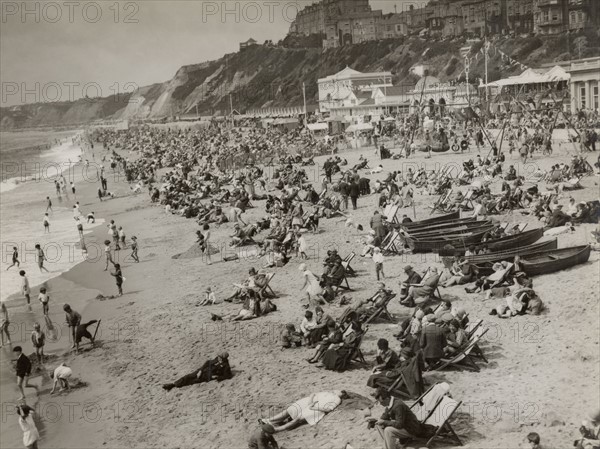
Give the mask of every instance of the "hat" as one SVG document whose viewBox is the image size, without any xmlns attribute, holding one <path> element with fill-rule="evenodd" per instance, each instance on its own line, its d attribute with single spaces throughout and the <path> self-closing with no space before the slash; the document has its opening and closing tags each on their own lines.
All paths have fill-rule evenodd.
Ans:
<svg viewBox="0 0 600 449">
<path fill-rule="evenodd" d="M 419 320 L 423 318 L 425 316 L 423 310 L 419 309 L 415 312 L 415 318 Z"/>
<path fill-rule="evenodd" d="M 413 269 L 414 268 L 410 265 L 407 265 L 404 267 L 404 271 L 407 272 Z"/>
<path fill-rule="evenodd" d="M 427 322 L 431 323 L 435 323 L 436 321 L 436 316 L 432 313 L 429 314 L 424 317 L 426 318 Z"/>
<path fill-rule="evenodd" d="M 561 208 L 564 206 L 561 204 L 557 204 L 556 206 L 557 208 Z"/>
<path fill-rule="evenodd" d="M 219 357 L 223 359 L 228 359 L 229 355 L 228 352 L 225 351 L 218 354 L 218 358 Z"/>
<path fill-rule="evenodd" d="M 371 235 L 375 235 L 376 233 L 376 231 L 375 230 L 370 230 L 369 232 Z"/>
<path fill-rule="evenodd" d="M 444 323 L 449 323 L 454 320 L 454 316 L 450 313 L 445 313 L 440 317 L 440 321 Z"/>
<path fill-rule="evenodd" d="M 274 434 L 275 432 L 275 428 L 270 424 L 263 422 L 261 424 L 261 430 L 266 433 L 269 434 Z"/>
</svg>

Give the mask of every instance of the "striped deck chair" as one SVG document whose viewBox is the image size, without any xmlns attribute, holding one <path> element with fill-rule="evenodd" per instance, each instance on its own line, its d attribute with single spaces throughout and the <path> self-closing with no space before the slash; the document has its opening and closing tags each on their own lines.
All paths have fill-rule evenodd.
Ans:
<svg viewBox="0 0 600 449">
<path fill-rule="evenodd" d="M 353 270 L 350 264 L 356 256 L 356 252 L 352 252 L 347 256 L 346 256 L 342 262 L 342 266 L 343 266 L 348 276 L 356 276 L 356 273 L 354 269 Z"/>
<path fill-rule="evenodd" d="M 382 318 L 390 322 L 395 322 L 387 307 L 391 300 L 396 297 L 396 293 L 388 295 L 382 303 L 378 306 L 376 308 L 370 316 L 365 320 L 365 324 L 368 324 L 374 320 L 378 318 Z"/>
<path fill-rule="evenodd" d="M 430 425 L 436 428 L 435 433 L 427 441 L 425 446 L 429 448 L 432 442 L 436 439 L 446 439 L 451 440 L 459 445 L 463 444 L 456 434 L 449 423 L 450 419 L 463 402 L 458 402 L 449 396 L 447 390 L 443 388 L 441 384 L 436 384 L 431 387 L 409 407 L 421 423 Z"/>
<path fill-rule="evenodd" d="M 265 294 L 271 295 L 272 297 L 276 298 L 277 296 L 270 286 L 269 284 L 275 275 L 275 273 L 266 273 L 266 280 L 265 285 L 264 285 L 257 290 L 257 294 L 258 294 L 260 298 L 263 298 Z"/>
<path fill-rule="evenodd" d="M 481 332 L 477 331 L 462 350 L 450 358 L 442 358 L 437 366 L 429 369 L 435 371 L 443 370 L 445 368 L 449 366 L 454 366 L 467 369 L 478 372 L 480 371 L 480 369 L 475 362 L 473 353 L 475 347 L 483 336 L 489 330 L 484 328 Z"/>
</svg>

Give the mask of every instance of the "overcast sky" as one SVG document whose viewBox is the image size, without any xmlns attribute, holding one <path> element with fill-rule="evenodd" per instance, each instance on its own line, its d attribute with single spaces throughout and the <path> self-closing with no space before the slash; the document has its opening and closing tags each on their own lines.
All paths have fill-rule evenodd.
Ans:
<svg viewBox="0 0 600 449">
<path fill-rule="evenodd" d="M 219 58 L 225 54 L 237 51 L 240 42 L 252 37 L 261 43 L 268 39 L 276 41 L 284 37 L 297 11 L 313 2 L 299 1 L 219 1 L 213 2 L 193 1 L 147 1 L 129 2 L 99 1 L 15 2 L 1 0 L 2 16 L 0 27 L 0 79 L 2 83 L 2 105 L 73 99 L 85 96 L 104 96 L 171 79 L 181 66 Z M 427 1 L 387 0 L 371 0 L 372 8 L 392 13 L 396 4 L 398 13 L 410 3 L 419 5 Z"/>
</svg>

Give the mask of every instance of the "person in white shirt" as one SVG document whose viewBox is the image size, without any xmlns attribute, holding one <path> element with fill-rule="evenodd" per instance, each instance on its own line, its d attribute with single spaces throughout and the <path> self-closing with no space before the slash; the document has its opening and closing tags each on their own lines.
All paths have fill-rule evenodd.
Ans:
<svg viewBox="0 0 600 449">
<path fill-rule="evenodd" d="M 263 424 L 270 424 L 275 427 L 275 432 L 279 432 L 291 429 L 301 424 L 306 423 L 312 426 L 316 425 L 328 413 L 336 409 L 341 403 L 343 399 L 348 397 L 347 393 L 342 390 L 337 390 L 332 392 L 323 392 L 315 393 L 310 396 L 301 399 L 291 404 L 282 412 L 270 419 L 264 419 L 258 420 Z"/>
<path fill-rule="evenodd" d="M 59 391 L 63 391 L 65 389 L 69 390 L 70 388 L 68 380 L 72 375 L 72 369 L 63 363 L 56 368 L 51 376 L 54 380 L 54 384 L 50 394 L 54 394 L 56 388 L 59 383 L 61 387 Z"/>
<path fill-rule="evenodd" d="M 39 439 L 39 433 L 35 424 L 33 417 L 34 410 L 30 407 L 26 405 L 19 405 L 17 408 L 17 412 L 19 416 L 18 421 L 22 431 L 23 431 L 23 443 L 26 448 L 31 449 L 38 449 L 37 443 Z"/>
<path fill-rule="evenodd" d="M 300 327 L 301 330 L 305 338 L 308 338 L 312 330 L 313 330 L 317 327 L 317 323 L 313 316 L 313 312 L 311 311 L 306 311 L 305 313 L 305 317 L 302 321 Z"/>
</svg>

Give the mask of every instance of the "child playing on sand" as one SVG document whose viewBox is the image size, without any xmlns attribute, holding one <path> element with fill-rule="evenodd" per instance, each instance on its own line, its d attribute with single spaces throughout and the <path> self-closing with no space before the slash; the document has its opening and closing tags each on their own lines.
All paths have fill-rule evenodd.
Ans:
<svg viewBox="0 0 600 449">
<path fill-rule="evenodd" d="M 375 264 L 375 268 L 377 280 L 379 281 L 380 279 L 380 274 L 385 280 L 385 275 L 383 271 L 383 267 L 384 257 L 382 253 L 380 248 L 375 247 L 373 253 L 372 259 Z"/>
<path fill-rule="evenodd" d="M 45 344 L 45 338 L 46 340 L 45 332 L 41 331 L 41 327 L 39 323 L 34 323 L 34 329 L 31 335 L 32 344 L 35 349 L 36 356 L 39 364 L 41 365 L 43 362 L 44 353 L 43 349 Z"/>
<path fill-rule="evenodd" d="M 47 294 L 47 290 L 45 287 L 41 287 L 43 288 L 40 288 L 40 292 L 38 298 L 42 305 L 43 309 L 43 314 L 48 317 L 49 307 L 49 295 Z"/>
<path fill-rule="evenodd" d="M 301 333 L 297 331 L 295 325 L 291 323 L 288 323 L 282 332 L 281 337 L 282 349 L 292 348 L 294 344 L 295 347 L 301 347 L 303 338 Z"/>
<path fill-rule="evenodd" d="M 120 264 L 116 263 L 114 264 L 115 270 L 116 271 L 109 273 L 114 277 L 115 277 L 117 288 L 118 286 L 118 296 L 122 296 L 123 295 L 122 286 L 124 279 L 122 273 Z"/>
<path fill-rule="evenodd" d="M 15 245 L 15 247 L 13 247 L 12 259 L 12 263 L 8 268 L 7 266 L 7 271 L 14 266 L 20 267 L 20 262 L 18 259 L 18 249 Z"/>
<path fill-rule="evenodd" d="M 47 205 L 46 212 L 50 211 L 51 213 L 52 211 L 52 202 L 49 196 L 46 197 Z"/>
<path fill-rule="evenodd" d="M 35 244 L 35 248 L 37 251 L 37 258 L 38 266 L 40 270 L 40 272 L 45 271 L 45 272 L 49 272 L 49 270 L 43 266 L 45 260 L 46 261 L 47 260 L 45 256 L 44 252 L 41 247 L 40 244 Z"/>
<path fill-rule="evenodd" d="M 130 256 L 134 259 L 136 263 L 139 263 L 138 250 L 137 236 L 132 236 L 132 242 L 131 246 L 132 252 Z"/>
<path fill-rule="evenodd" d="M 119 226 L 118 228 L 118 232 L 119 240 L 123 248 L 126 248 L 126 236 L 122 226 Z"/>
<path fill-rule="evenodd" d="M 305 238 L 302 232 L 300 231 L 299 231 L 295 234 L 297 235 L 298 251 L 299 255 L 302 259 L 307 260 L 308 258 L 306 253 L 308 249 L 308 246 Z"/>
<path fill-rule="evenodd" d="M 109 240 L 105 240 L 104 243 L 105 247 L 104 248 L 105 260 L 106 262 L 104 271 L 108 271 L 109 262 L 113 264 L 114 266 L 114 261 L 113 261 L 111 249 L 110 244 L 111 246 L 111 241 Z"/>
<path fill-rule="evenodd" d="M 45 233 L 49 233 L 50 231 L 50 223 L 48 213 L 45 213 L 43 220 L 44 232 Z"/>
<path fill-rule="evenodd" d="M 208 287 L 205 292 L 205 296 L 203 300 L 197 304 L 203 306 L 208 305 L 212 305 L 220 303 L 218 302 L 214 293 L 211 287 Z"/>
<path fill-rule="evenodd" d="M 90 221 L 91 223 L 95 223 L 95 218 L 94 211 L 93 211 L 89 213 L 88 212 L 86 219 L 87 217 L 87 222 L 89 225 Z"/>
</svg>

